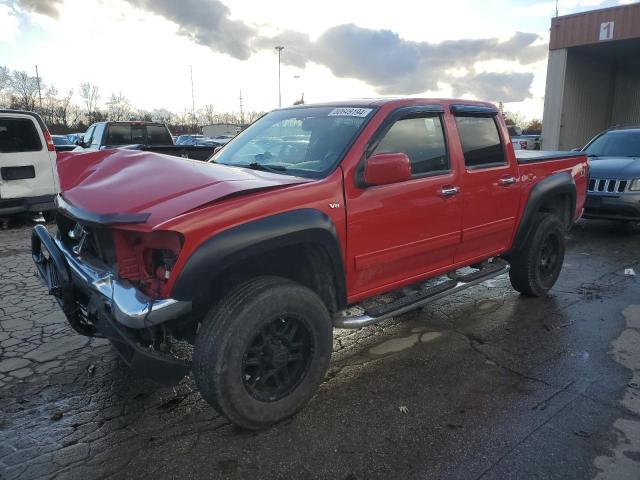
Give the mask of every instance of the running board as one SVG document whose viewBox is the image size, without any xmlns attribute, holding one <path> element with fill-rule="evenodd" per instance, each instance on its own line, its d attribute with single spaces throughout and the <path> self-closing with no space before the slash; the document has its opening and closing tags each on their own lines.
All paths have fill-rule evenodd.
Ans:
<svg viewBox="0 0 640 480">
<path fill-rule="evenodd" d="M 425 288 L 420 292 L 407 295 L 387 304 L 365 308 L 361 306 L 355 306 L 364 313 L 351 314 L 350 312 L 354 307 L 338 312 L 334 319 L 335 328 L 355 329 L 371 325 L 421 307 L 428 303 L 459 292 L 470 287 L 477 285 L 489 279 L 507 273 L 511 268 L 506 261 L 496 258 L 490 263 L 485 264 L 475 272 L 460 276 L 456 274 L 452 275 L 453 279 L 447 280 L 432 286 Z"/>
</svg>

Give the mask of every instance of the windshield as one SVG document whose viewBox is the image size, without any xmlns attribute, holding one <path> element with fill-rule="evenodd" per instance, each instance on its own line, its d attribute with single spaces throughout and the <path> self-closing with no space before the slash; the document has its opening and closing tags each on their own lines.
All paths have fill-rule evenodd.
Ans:
<svg viewBox="0 0 640 480">
<path fill-rule="evenodd" d="M 640 130 L 616 130 L 605 133 L 597 138 L 583 150 L 590 156 L 634 157 L 640 157 Z"/>
<path fill-rule="evenodd" d="M 232 166 L 239 166 L 310 178 L 320 178 L 326 176 L 340 160 L 366 121 L 372 114 L 374 108 L 344 107 L 306 107 L 274 111 L 264 116 L 231 141 L 209 161 Z"/>
</svg>

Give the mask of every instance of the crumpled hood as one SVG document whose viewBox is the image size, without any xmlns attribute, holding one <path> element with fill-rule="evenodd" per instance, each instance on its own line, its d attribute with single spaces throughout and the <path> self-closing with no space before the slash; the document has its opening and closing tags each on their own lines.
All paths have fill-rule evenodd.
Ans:
<svg viewBox="0 0 640 480">
<path fill-rule="evenodd" d="M 77 208 L 101 215 L 124 213 L 150 213 L 146 224 L 151 227 L 198 207 L 229 196 L 308 182 L 313 180 L 296 177 L 208 163 L 154 153 L 117 149 L 85 153 L 69 152 L 58 156 L 58 168 L 63 198 Z"/>
<path fill-rule="evenodd" d="M 604 179 L 612 179 L 627 180 L 640 178 L 640 157 L 589 157 L 590 175 L 591 178 Z"/>
</svg>

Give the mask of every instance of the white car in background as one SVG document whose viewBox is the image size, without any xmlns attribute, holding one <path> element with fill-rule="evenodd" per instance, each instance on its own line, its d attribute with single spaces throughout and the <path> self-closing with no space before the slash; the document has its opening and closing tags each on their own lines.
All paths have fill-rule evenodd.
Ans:
<svg viewBox="0 0 640 480">
<path fill-rule="evenodd" d="M 0 217 L 5 218 L 2 225 L 6 225 L 6 216 L 13 214 L 27 212 L 42 213 L 55 210 L 55 197 L 61 190 L 56 165 L 56 152 L 52 138 L 45 124 L 38 114 L 28 111 L 0 110 Z"/>
</svg>

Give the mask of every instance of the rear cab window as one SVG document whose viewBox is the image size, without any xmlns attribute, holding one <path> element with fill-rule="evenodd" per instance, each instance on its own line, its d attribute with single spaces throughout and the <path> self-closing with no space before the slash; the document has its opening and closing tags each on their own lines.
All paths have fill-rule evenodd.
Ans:
<svg viewBox="0 0 640 480">
<path fill-rule="evenodd" d="M 163 125 L 146 125 L 147 135 L 147 145 L 173 145 L 173 140 L 167 128 Z"/>
<path fill-rule="evenodd" d="M 172 145 L 173 141 L 167 128 L 163 125 L 126 124 L 109 125 L 106 139 L 104 143 L 109 146 L 128 145 L 138 144 L 149 145 Z"/>
<path fill-rule="evenodd" d="M 43 147 L 40 137 L 33 121 L 27 118 L 4 118 L 0 117 L 0 153 L 11 153 L 34 152 L 41 151 Z"/>
<path fill-rule="evenodd" d="M 497 124 L 494 116 L 472 116 L 456 115 L 456 122 L 462 148 L 467 169 L 476 169 L 503 166 L 507 164 L 503 146 L 499 133 Z"/>
</svg>

